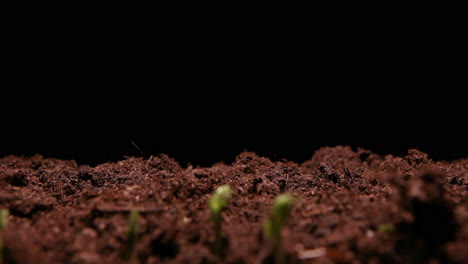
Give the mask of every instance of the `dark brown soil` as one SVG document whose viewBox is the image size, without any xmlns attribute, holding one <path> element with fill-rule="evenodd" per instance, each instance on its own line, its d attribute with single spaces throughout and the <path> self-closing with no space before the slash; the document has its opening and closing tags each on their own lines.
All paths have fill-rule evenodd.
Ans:
<svg viewBox="0 0 468 264">
<path fill-rule="evenodd" d="M 140 212 L 136 257 L 129 263 L 271 263 L 271 243 L 262 237 L 262 223 L 269 215 L 273 199 L 276 195 L 288 191 L 298 198 L 283 233 L 284 242 L 289 263 L 468 263 L 468 158 L 451 162 L 433 161 L 425 154 L 411 149 L 405 157 L 380 156 L 365 150 L 354 151 L 348 147 L 322 148 L 309 160 L 302 164 L 287 161 L 275 162 L 248 152 L 240 154 L 232 164 L 217 164 L 209 168 L 181 168 L 176 161 L 164 155 L 147 159 L 131 158 L 115 163 L 107 163 L 95 167 L 79 166 L 73 161 L 46 159 L 38 155 L 30 158 L 11 156 L 0 159 L 0 208 L 10 209 L 9 224 L 2 233 L 5 246 L 4 263 L 125 263 L 120 257 L 125 244 L 129 212 L 134 208 Z M 224 214 L 223 231 L 227 243 L 222 260 L 212 253 L 213 228 L 206 202 L 213 191 L 222 184 L 229 184 L 233 190 L 233 195 Z M 318 249 L 319 254 L 313 259 L 306 255 L 313 249 Z"/>
</svg>

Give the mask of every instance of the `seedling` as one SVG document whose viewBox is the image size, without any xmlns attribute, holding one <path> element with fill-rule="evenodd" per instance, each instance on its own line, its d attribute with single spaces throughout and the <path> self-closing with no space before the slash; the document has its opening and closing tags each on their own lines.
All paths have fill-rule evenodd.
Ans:
<svg viewBox="0 0 468 264">
<path fill-rule="evenodd" d="M 386 232 L 390 233 L 394 231 L 394 226 L 390 223 L 385 223 L 387 224 L 382 224 L 378 226 L 378 230 L 382 232 Z"/>
<path fill-rule="evenodd" d="M 287 194 L 282 194 L 276 197 L 272 209 L 272 214 L 270 218 L 264 223 L 264 232 L 265 236 L 273 241 L 274 264 L 281 264 L 285 263 L 285 257 L 284 250 L 282 245 L 281 230 L 289 215 L 293 205 L 295 199 L 291 195 Z"/>
<path fill-rule="evenodd" d="M 211 219 L 214 223 L 215 242 L 214 247 L 215 254 L 217 254 L 220 258 L 222 255 L 222 251 L 223 245 L 221 225 L 223 219 L 221 214 L 225 209 L 228 202 L 231 196 L 231 188 L 227 185 L 223 185 L 218 188 L 209 200 L 209 208 L 211 212 Z"/>
<path fill-rule="evenodd" d="M 4 251 L 3 242 L 3 238 L 1 232 L 6 227 L 8 223 L 8 219 L 9 213 L 8 209 L 1 209 L 0 212 L 0 264 L 4 263 L 3 262 L 3 255 Z"/>
<path fill-rule="evenodd" d="M 9 213 L 8 209 L 1 209 L 0 212 L 0 231 L 4 229 L 7 226 Z"/>
<path fill-rule="evenodd" d="M 137 235 L 138 229 L 137 222 L 139 214 L 137 210 L 132 210 L 129 217 L 128 224 L 127 243 L 122 255 L 123 259 L 127 261 L 131 259 L 136 243 L 137 239 Z"/>
</svg>

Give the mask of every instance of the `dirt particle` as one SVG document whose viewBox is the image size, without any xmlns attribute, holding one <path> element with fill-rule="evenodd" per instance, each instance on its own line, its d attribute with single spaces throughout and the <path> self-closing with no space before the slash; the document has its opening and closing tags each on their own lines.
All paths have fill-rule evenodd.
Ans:
<svg viewBox="0 0 468 264">
<path fill-rule="evenodd" d="M 405 159 L 409 164 L 413 165 L 426 164 L 430 161 L 427 154 L 416 149 L 411 149 L 408 151 L 408 155 L 405 158 Z"/>
<path fill-rule="evenodd" d="M 209 175 L 206 171 L 198 169 L 194 170 L 193 173 L 194 177 L 198 179 L 207 178 L 209 177 Z"/>
<path fill-rule="evenodd" d="M 321 174 L 321 176 L 327 179 L 332 181 L 334 183 L 338 183 L 341 177 L 339 176 L 341 176 L 334 167 L 330 163 L 326 162 L 327 163 L 321 163 L 319 167 L 319 170 Z"/>
<path fill-rule="evenodd" d="M 254 179 L 253 179 L 248 190 L 249 193 L 256 193 L 258 189 L 259 183 L 260 185 L 263 181 L 263 179 L 261 178 L 256 178 Z"/>
<path fill-rule="evenodd" d="M 182 171 L 182 170 L 179 164 L 172 158 L 164 154 L 161 154 L 157 156 L 152 156 L 148 159 L 147 163 L 149 166 L 158 170 L 164 171 L 164 170 L 169 172 L 172 173 L 177 173 Z"/>
<path fill-rule="evenodd" d="M 460 175 L 458 176 L 456 176 L 452 178 L 451 179 L 449 183 L 453 185 L 456 185 L 461 186 L 466 185 L 464 186 L 468 185 L 468 180 L 467 178 Z"/>
</svg>

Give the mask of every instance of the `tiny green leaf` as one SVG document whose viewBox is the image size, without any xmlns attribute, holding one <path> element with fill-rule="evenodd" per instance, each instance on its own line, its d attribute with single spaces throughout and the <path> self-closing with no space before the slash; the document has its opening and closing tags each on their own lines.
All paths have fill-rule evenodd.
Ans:
<svg viewBox="0 0 468 264">
<path fill-rule="evenodd" d="M 7 226 L 9 213 L 8 209 L 4 209 L 6 208 L 0 210 L 0 230 L 4 229 Z"/>
<path fill-rule="evenodd" d="M 273 207 L 273 216 L 278 219 L 278 222 L 280 226 L 282 226 L 286 220 L 289 215 L 292 208 L 294 202 L 294 198 L 291 195 L 287 194 L 281 194 L 275 199 Z"/>
<path fill-rule="evenodd" d="M 223 185 L 219 187 L 218 187 L 214 194 L 212 196 L 209 201 L 209 205 L 212 215 L 213 216 L 217 217 L 225 208 L 231 195 L 231 189 L 229 185 Z"/>
</svg>

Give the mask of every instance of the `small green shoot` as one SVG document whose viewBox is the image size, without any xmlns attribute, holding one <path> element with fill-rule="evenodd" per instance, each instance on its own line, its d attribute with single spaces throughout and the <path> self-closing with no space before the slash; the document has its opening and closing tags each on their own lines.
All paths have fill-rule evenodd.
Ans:
<svg viewBox="0 0 468 264">
<path fill-rule="evenodd" d="M 7 226 L 9 213 L 8 209 L 1 209 L 0 212 L 0 230 L 2 230 Z"/>
<path fill-rule="evenodd" d="M 127 243 L 122 255 L 123 259 L 127 261 L 131 259 L 133 254 L 134 249 L 136 244 L 137 238 L 138 229 L 137 222 L 139 214 L 137 210 L 132 210 L 129 217 L 128 224 Z"/>
<path fill-rule="evenodd" d="M 394 226 L 390 223 L 386 223 L 388 224 L 382 224 L 378 226 L 378 230 L 382 232 L 386 232 L 390 233 L 394 231 Z"/>
<path fill-rule="evenodd" d="M 4 249 L 3 244 L 3 238 L 1 232 L 2 231 L 5 229 L 8 223 L 8 219 L 9 213 L 8 209 L 1 209 L 0 212 L 0 264 L 4 263 L 3 262 Z"/>
<path fill-rule="evenodd" d="M 229 185 L 223 185 L 217 188 L 217 189 L 210 199 L 208 203 L 211 214 L 211 219 L 214 223 L 215 242 L 214 247 L 215 254 L 217 254 L 220 258 L 222 255 L 223 244 L 222 235 L 221 224 L 223 220 L 221 213 L 224 211 L 231 196 L 231 189 Z"/>
<path fill-rule="evenodd" d="M 290 213 L 294 203 L 295 199 L 291 195 L 287 194 L 282 194 L 276 197 L 272 209 L 272 214 L 270 218 L 264 223 L 264 232 L 265 236 L 273 240 L 273 244 L 274 264 L 285 264 L 285 257 L 284 250 L 282 244 L 281 231 L 282 227 L 285 223 Z"/>
</svg>

